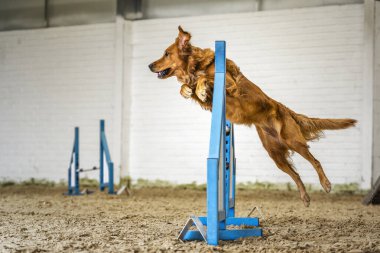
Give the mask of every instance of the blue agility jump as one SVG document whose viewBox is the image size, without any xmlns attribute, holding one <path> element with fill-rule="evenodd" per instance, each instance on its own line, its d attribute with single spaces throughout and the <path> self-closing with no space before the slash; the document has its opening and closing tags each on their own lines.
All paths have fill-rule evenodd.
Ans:
<svg viewBox="0 0 380 253">
<path fill-rule="evenodd" d="M 75 127 L 75 131 L 74 142 L 69 166 L 68 171 L 68 192 L 65 194 L 70 196 L 83 195 L 80 191 L 80 178 L 79 176 L 81 172 L 86 172 L 96 170 L 100 170 L 99 187 L 102 192 L 106 188 L 108 188 L 108 194 L 115 194 L 114 187 L 114 169 L 109 150 L 106 137 L 105 130 L 105 121 L 100 119 L 100 151 L 99 168 L 95 167 L 91 169 L 80 169 L 79 164 L 79 127 Z M 104 183 L 104 156 L 106 159 L 106 163 L 108 167 L 108 183 Z M 72 185 L 72 177 L 74 171 L 74 185 Z"/>
<path fill-rule="evenodd" d="M 226 120 L 226 96 L 225 92 L 226 72 L 226 45 L 225 41 L 215 41 L 215 71 L 213 99 L 211 129 L 209 151 L 209 157 L 207 161 L 207 217 L 203 217 L 191 216 L 180 233 L 178 238 L 183 241 L 198 240 L 204 240 L 210 245 L 218 245 L 219 240 L 235 240 L 240 238 L 256 236 L 262 236 L 262 230 L 259 226 L 259 219 L 255 217 L 239 218 L 235 217 L 235 199 L 236 177 L 236 162 L 234 148 L 234 133 L 233 124 Z M 249 229 L 228 229 L 228 226 L 238 226 L 253 227 Z M 194 225 L 197 230 L 190 230 Z"/>
</svg>

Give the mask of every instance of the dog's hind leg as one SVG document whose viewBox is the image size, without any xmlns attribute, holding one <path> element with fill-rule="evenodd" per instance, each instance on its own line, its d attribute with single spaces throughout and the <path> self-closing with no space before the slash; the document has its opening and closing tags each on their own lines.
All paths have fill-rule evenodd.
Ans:
<svg viewBox="0 0 380 253">
<path fill-rule="evenodd" d="M 310 204 L 310 198 L 306 191 L 305 187 L 299 175 L 294 169 L 291 163 L 289 162 L 284 154 L 277 154 L 274 152 L 270 153 L 269 154 L 276 164 L 279 169 L 280 169 L 289 175 L 295 182 L 299 190 L 301 199 L 302 199 L 305 206 L 308 207 Z"/>
<path fill-rule="evenodd" d="M 301 199 L 303 200 L 305 206 L 308 207 L 310 203 L 310 198 L 306 191 L 305 187 L 298 173 L 294 169 L 291 163 L 287 160 L 288 154 L 288 148 L 285 144 L 281 143 L 279 139 L 268 134 L 265 131 L 258 127 L 256 127 L 260 138 L 262 142 L 264 147 L 279 169 L 280 169 L 289 175 L 293 179 L 297 186 L 299 190 Z"/>
<path fill-rule="evenodd" d="M 331 184 L 324 172 L 320 162 L 310 153 L 308 145 L 299 128 L 300 127 L 292 127 L 292 124 L 288 124 L 291 122 L 287 122 L 287 128 L 284 129 L 283 133 L 283 137 L 286 143 L 290 149 L 298 153 L 312 164 L 318 175 L 321 184 L 324 189 L 327 193 L 331 191 Z"/>
<path fill-rule="evenodd" d="M 302 143 L 294 143 L 294 141 L 291 145 L 291 149 L 298 153 L 303 157 L 310 162 L 315 169 L 318 175 L 321 185 L 328 194 L 331 190 L 331 184 L 326 175 L 325 174 L 320 162 L 310 153 L 308 146 Z"/>
</svg>

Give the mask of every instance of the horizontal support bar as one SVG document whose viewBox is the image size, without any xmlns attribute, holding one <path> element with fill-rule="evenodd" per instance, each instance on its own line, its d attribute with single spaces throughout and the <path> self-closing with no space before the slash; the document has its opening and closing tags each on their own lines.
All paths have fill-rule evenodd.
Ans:
<svg viewBox="0 0 380 253">
<path fill-rule="evenodd" d="M 261 237 L 263 233 L 261 228 L 254 228 L 256 229 L 251 229 L 231 230 L 219 230 L 219 240 L 236 240 L 240 238 L 253 237 Z M 199 231 L 191 230 L 189 230 L 185 235 L 183 239 L 185 241 L 198 240 L 202 241 L 204 239 Z"/>
<path fill-rule="evenodd" d="M 259 226 L 259 218 L 255 217 L 244 217 L 246 218 L 238 217 L 230 217 L 232 218 L 227 218 L 226 223 L 228 225 L 245 226 Z"/>
<path fill-rule="evenodd" d="M 259 226 L 259 218 L 255 217 L 230 217 L 226 219 L 226 225 L 245 226 Z M 207 217 L 201 216 L 203 217 L 199 217 L 199 219 L 202 223 L 203 225 L 207 226 Z"/>
<path fill-rule="evenodd" d="M 95 167 L 94 167 L 90 169 L 85 169 L 82 168 L 76 171 L 80 172 L 85 172 L 99 170 L 99 168 Z"/>
</svg>

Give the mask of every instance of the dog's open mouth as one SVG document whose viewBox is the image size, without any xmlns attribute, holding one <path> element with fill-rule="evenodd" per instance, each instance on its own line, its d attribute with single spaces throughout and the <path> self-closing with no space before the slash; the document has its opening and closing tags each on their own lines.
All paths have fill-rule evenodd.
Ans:
<svg viewBox="0 0 380 253">
<path fill-rule="evenodd" d="M 157 72 L 158 78 L 163 78 L 167 76 L 170 72 L 170 68 L 167 68 L 167 69 Z"/>
</svg>

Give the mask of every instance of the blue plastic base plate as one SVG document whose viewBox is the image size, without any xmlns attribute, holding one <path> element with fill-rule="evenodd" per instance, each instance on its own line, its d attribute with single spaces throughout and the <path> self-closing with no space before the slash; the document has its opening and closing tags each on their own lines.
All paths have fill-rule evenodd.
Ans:
<svg viewBox="0 0 380 253">
<path fill-rule="evenodd" d="M 219 240 L 236 240 L 240 238 L 253 237 L 259 237 L 263 236 L 262 228 L 258 228 L 259 224 L 259 219 L 256 217 L 238 218 L 234 217 L 230 217 L 225 220 L 226 226 L 249 226 L 255 228 L 243 229 L 221 229 L 218 231 L 219 235 Z M 183 241 L 199 240 L 202 241 L 202 240 L 207 242 L 207 217 L 201 217 L 191 216 L 182 230 L 178 238 Z M 190 230 L 191 226 L 195 226 L 196 230 Z"/>
</svg>

